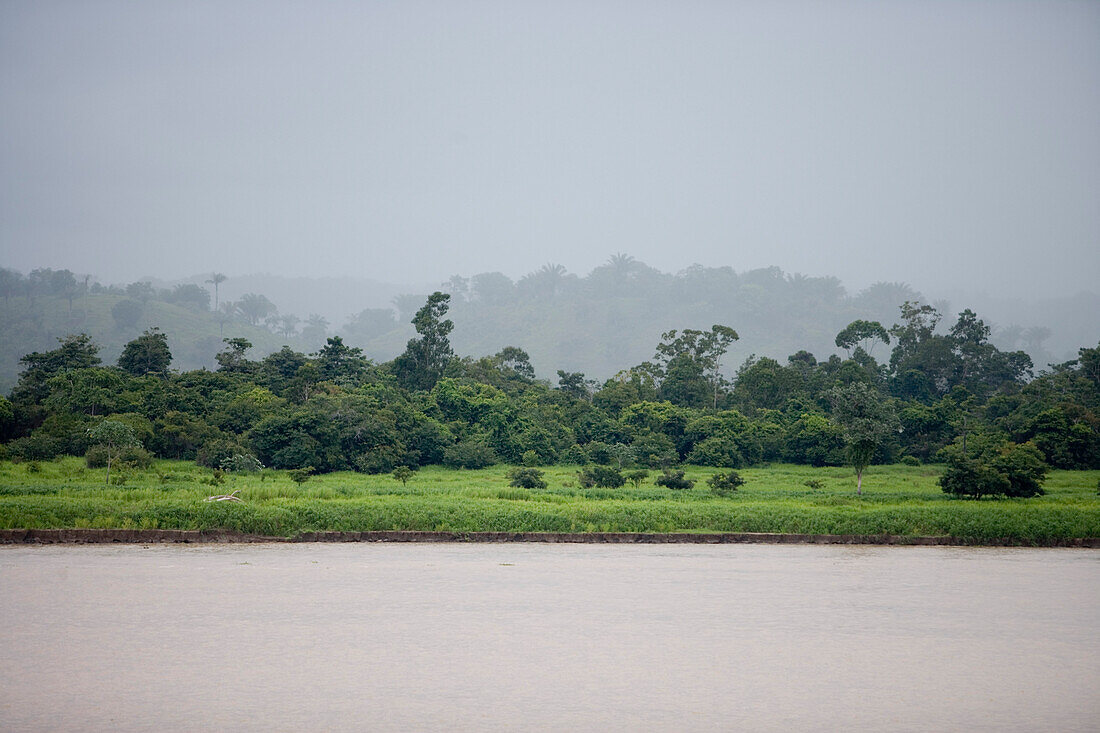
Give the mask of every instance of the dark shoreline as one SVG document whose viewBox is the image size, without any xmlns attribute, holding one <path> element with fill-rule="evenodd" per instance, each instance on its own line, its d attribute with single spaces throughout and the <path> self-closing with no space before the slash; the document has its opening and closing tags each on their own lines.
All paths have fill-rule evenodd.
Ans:
<svg viewBox="0 0 1100 733">
<path fill-rule="evenodd" d="M 306 532 L 290 538 L 248 534 L 225 530 L 176 530 L 84 529 L 0 529 L 0 544 L 221 543 L 378 542 L 468 542 L 491 543 L 517 542 L 612 544 L 832 544 L 857 545 L 1031 547 L 1100 548 L 1100 538 L 1074 538 L 1025 543 L 1011 538 L 988 540 L 940 536 L 773 534 L 765 533 L 554 533 L 532 532 L 452 532 L 424 531 Z"/>
</svg>

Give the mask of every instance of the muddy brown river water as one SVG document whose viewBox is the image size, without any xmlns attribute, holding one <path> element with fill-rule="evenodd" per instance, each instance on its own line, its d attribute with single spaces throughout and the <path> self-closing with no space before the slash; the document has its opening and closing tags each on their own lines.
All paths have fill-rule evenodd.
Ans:
<svg viewBox="0 0 1100 733">
<path fill-rule="evenodd" d="M 0 547 L 0 729 L 13 731 L 310 730 L 576 730 L 631 731 L 733 730 L 1094 731 L 1100 729 L 1100 550 L 834 546 L 371 544 L 79 546 Z"/>
</svg>

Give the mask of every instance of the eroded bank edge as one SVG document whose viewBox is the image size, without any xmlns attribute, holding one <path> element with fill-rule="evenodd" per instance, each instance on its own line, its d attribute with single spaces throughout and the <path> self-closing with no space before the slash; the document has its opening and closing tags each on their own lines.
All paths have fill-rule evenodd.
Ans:
<svg viewBox="0 0 1100 733">
<path fill-rule="evenodd" d="M 491 543 L 514 542 L 613 544 L 834 544 L 857 545 L 1034 547 L 1059 547 L 1100 548 L 1100 538 L 1073 538 L 1026 542 L 1012 538 L 990 539 L 937 536 L 780 534 L 776 533 L 600 533 L 393 531 L 342 532 L 338 531 L 305 532 L 290 538 L 249 534 L 224 530 L 107 529 L 75 528 L 71 529 L 0 529 L 0 544 L 217 543 L 374 542 L 472 542 Z"/>
</svg>

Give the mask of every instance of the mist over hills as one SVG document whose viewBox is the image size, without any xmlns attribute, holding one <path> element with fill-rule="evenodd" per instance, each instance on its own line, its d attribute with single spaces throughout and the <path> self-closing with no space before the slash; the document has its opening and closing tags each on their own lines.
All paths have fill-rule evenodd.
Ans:
<svg viewBox="0 0 1100 733">
<path fill-rule="evenodd" d="M 527 351 L 539 377 L 553 380 L 557 369 L 582 372 L 599 381 L 650 358 L 664 330 L 729 325 L 741 334 L 724 362 L 729 375 L 751 354 L 781 360 L 803 348 L 822 358 L 836 352 L 835 334 L 854 319 L 877 320 L 889 327 L 896 319 L 899 305 L 908 299 L 930 302 L 940 310 L 944 329 L 963 308 L 971 308 L 993 328 L 993 341 L 1002 348 L 1027 350 L 1038 369 L 1076 357 L 1077 349 L 1100 341 L 1100 297 L 1093 292 L 1033 300 L 950 293 L 950 300 L 924 294 L 905 283 L 879 283 L 850 294 L 838 278 L 785 273 L 777 267 L 738 272 L 731 268 L 694 266 L 675 274 L 662 272 L 621 253 L 582 277 L 550 263 L 516 280 L 497 272 L 453 277 L 444 284 L 397 284 L 351 278 L 296 278 L 260 274 L 226 277 L 218 286 L 219 311 L 214 311 L 214 289 L 209 275 L 194 275 L 174 281 L 147 280 L 110 286 L 60 270 L 36 270 L 27 275 L 4 269 L 0 321 L 4 336 L 0 354 L 0 385 L 5 393 L 16 383 L 22 354 L 53 348 L 58 337 L 86 331 L 101 348 L 105 363 L 113 363 L 126 342 L 155 326 L 168 334 L 176 369 L 213 368 L 224 337 L 247 337 L 257 358 L 287 345 L 304 352 L 314 351 L 335 334 L 379 362 L 394 358 L 415 333 L 409 321 L 432 290 L 451 293 L 452 343 L 457 354 L 480 357 L 514 345 Z M 884 360 L 889 348 L 879 347 Z"/>
</svg>

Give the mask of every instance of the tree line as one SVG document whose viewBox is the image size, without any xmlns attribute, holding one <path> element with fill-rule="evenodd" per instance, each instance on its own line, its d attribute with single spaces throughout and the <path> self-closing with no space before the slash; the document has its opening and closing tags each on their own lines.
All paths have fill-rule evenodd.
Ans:
<svg viewBox="0 0 1100 733">
<path fill-rule="evenodd" d="M 19 382 L 0 404 L 0 455 L 17 460 L 43 460 L 62 454 L 84 455 L 96 445 L 91 432 L 106 419 L 123 424 L 134 434 L 130 460 L 151 456 L 194 460 L 217 469 L 243 455 L 278 469 L 351 470 L 374 473 L 433 464 L 474 468 L 501 462 L 520 465 L 566 464 L 658 468 L 687 464 L 734 468 L 778 461 L 817 465 L 852 464 L 859 473 L 872 462 L 948 462 L 959 494 L 1024 494 L 1046 468 L 1100 468 L 1100 347 L 1080 349 L 1078 359 L 1050 367 L 1037 376 L 1026 352 L 1000 350 L 990 342 L 990 328 L 968 309 L 948 328 L 941 328 L 942 314 L 931 305 L 906 300 L 889 329 L 876 321 L 854 320 L 834 335 L 834 346 L 846 353 L 819 360 L 808 350 L 797 351 L 784 360 L 750 357 L 728 379 L 722 366 L 740 332 L 726 325 L 666 330 L 649 358 L 599 383 L 576 371 L 558 370 L 556 382 L 536 378 L 528 352 L 514 345 L 482 358 L 457 357 L 451 344 L 450 294 L 436 291 L 412 316 L 415 335 L 396 359 L 376 363 L 335 335 L 309 355 L 286 346 L 260 359 L 250 358 L 251 343 L 243 337 L 226 337 L 213 370 L 173 371 L 169 338 L 154 327 L 126 344 L 115 365 L 102 364 L 97 346 L 85 333 L 62 338 L 55 349 L 23 355 Z M 891 348 L 880 362 L 875 348 Z"/>
</svg>

